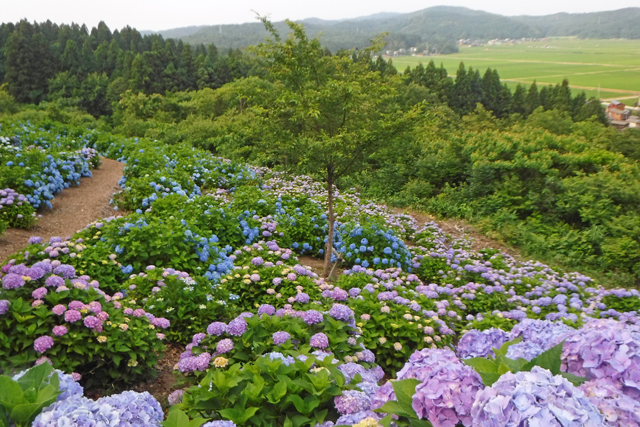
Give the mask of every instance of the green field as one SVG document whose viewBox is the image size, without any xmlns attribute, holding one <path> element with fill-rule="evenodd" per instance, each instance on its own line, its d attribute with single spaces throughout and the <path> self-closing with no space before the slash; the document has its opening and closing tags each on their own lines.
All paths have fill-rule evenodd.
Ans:
<svg viewBox="0 0 640 427">
<path fill-rule="evenodd" d="M 443 64 L 450 74 L 454 76 L 461 60 L 466 66 L 480 69 L 482 74 L 488 67 L 499 70 L 500 78 L 512 87 L 519 83 L 530 85 L 534 80 L 540 84 L 557 84 L 566 78 L 575 92 L 584 90 L 588 96 L 598 96 L 598 87 L 601 99 L 635 97 L 640 96 L 640 40 L 588 40 L 573 38 L 553 38 L 542 41 L 475 47 L 462 46 L 459 53 L 447 55 L 426 57 L 403 57 L 393 58 L 394 65 L 402 72 L 408 66 L 414 66 L 421 62 L 426 63 L 433 59 L 437 65 Z"/>
</svg>

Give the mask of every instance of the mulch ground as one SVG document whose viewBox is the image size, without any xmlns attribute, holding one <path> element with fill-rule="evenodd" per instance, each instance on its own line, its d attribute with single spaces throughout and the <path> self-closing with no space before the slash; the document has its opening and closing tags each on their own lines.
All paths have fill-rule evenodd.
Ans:
<svg viewBox="0 0 640 427">
<path fill-rule="evenodd" d="M 99 168 L 92 171 L 93 176 L 89 178 L 80 178 L 80 185 L 66 189 L 56 195 L 52 201 L 53 209 L 43 208 L 37 213 L 42 215 L 36 226 L 29 230 L 15 229 L 8 229 L 0 239 L 0 261 L 4 261 L 11 255 L 27 246 L 30 236 L 39 236 L 46 240 L 55 235 L 64 238 L 72 235 L 97 219 L 112 216 L 117 213 L 109 203 L 112 195 L 120 189 L 117 183 L 123 174 L 124 164 L 107 158 L 102 158 L 102 164 Z"/>
</svg>

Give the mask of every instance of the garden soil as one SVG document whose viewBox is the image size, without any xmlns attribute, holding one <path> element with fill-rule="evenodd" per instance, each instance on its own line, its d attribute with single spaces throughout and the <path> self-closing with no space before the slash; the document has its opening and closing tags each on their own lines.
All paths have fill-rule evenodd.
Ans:
<svg viewBox="0 0 640 427">
<path fill-rule="evenodd" d="M 42 215 L 36 226 L 29 230 L 15 229 L 8 229 L 0 239 L 0 262 L 4 261 L 12 254 L 26 247 L 31 236 L 39 236 L 46 240 L 54 236 L 65 237 L 70 236 L 90 223 L 98 219 L 113 216 L 118 213 L 108 204 L 114 193 L 120 190 L 118 183 L 119 179 L 123 176 L 124 164 L 107 158 L 102 158 L 102 165 L 97 169 L 92 170 L 93 177 L 80 178 L 80 186 L 67 188 L 56 195 L 52 201 L 52 209 L 43 208 L 37 213 Z"/>
</svg>

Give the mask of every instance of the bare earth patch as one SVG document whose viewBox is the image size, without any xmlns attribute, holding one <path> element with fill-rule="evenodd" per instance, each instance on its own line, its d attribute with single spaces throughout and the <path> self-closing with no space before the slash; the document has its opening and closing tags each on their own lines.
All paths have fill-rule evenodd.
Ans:
<svg viewBox="0 0 640 427">
<path fill-rule="evenodd" d="M 52 209 L 45 209 L 38 223 L 31 230 L 9 229 L 0 238 L 0 261 L 4 261 L 11 255 L 27 246 L 30 236 L 39 236 L 46 240 L 54 236 L 66 237 L 72 235 L 97 219 L 112 216 L 117 213 L 109 203 L 113 193 L 119 191 L 118 181 L 123 175 L 124 164 L 107 158 L 102 158 L 102 164 L 99 169 L 93 169 L 91 178 L 81 178 L 79 186 L 66 189 L 56 195 L 52 201 Z"/>
<path fill-rule="evenodd" d="M 436 222 L 441 229 L 446 233 L 456 238 L 470 238 L 472 242 L 472 249 L 476 250 L 491 248 L 499 250 L 517 259 L 521 258 L 519 253 L 515 248 L 505 245 L 504 243 L 488 237 L 464 221 L 463 220 L 447 218 L 445 219 L 438 219 L 430 214 L 410 209 L 392 208 L 392 211 L 397 214 L 401 213 L 405 213 L 414 217 L 420 225 L 432 221 Z"/>
</svg>

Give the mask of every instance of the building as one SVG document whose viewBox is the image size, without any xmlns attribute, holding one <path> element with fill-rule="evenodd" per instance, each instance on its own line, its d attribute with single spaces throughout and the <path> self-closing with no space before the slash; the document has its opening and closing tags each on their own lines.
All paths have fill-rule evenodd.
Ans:
<svg viewBox="0 0 640 427">
<path fill-rule="evenodd" d="M 625 109 L 625 104 L 617 100 L 613 100 L 609 105 L 606 110 L 608 116 L 610 121 L 624 121 L 628 120 L 630 115 L 630 111 Z"/>
</svg>

